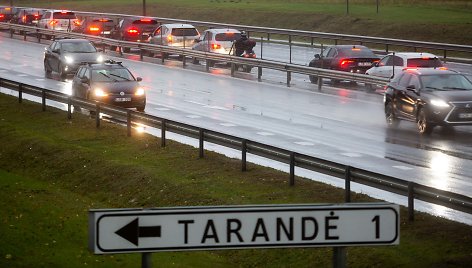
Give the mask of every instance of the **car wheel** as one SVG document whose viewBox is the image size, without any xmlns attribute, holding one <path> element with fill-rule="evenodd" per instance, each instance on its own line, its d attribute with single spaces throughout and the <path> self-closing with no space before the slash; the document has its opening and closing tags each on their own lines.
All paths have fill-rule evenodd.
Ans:
<svg viewBox="0 0 472 268">
<path fill-rule="evenodd" d="M 168 58 L 168 53 L 162 52 L 161 52 L 160 56 L 161 54 L 161 58 L 166 59 Z"/>
<path fill-rule="evenodd" d="M 311 75 L 309 77 L 311 83 L 313 84 L 317 84 L 318 82 L 318 77 Z"/>
<path fill-rule="evenodd" d="M 197 58 L 193 57 L 192 59 L 192 63 L 195 64 L 199 64 L 199 60 Z"/>
<path fill-rule="evenodd" d="M 215 63 L 214 61 L 208 60 L 208 63 L 209 67 L 214 67 Z"/>
<path fill-rule="evenodd" d="M 110 50 L 114 52 L 116 52 L 117 46 L 112 45 L 111 47 L 110 45 Z"/>
<path fill-rule="evenodd" d="M 145 108 L 145 106 L 139 106 L 135 108 L 138 110 L 136 111 L 143 112 L 144 112 Z"/>
<path fill-rule="evenodd" d="M 418 114 L 417 119 L 417 124 L 418 130 L 420 134 L 431 134 L 431 133 L 433 129 L 434 125 L 429 122 L 425 111 L 423 110 L 425 109 L 421 109 Z"/>
<path fill-rule="evenodd" d="M 243 65 L 243 68 L 242 68 L 244 72 L 249 73 L 251 72 L 252 68 L 252 66 Z"/>
<path fill-rule="evenodd" d="M 154 52 L 148 51 L 147 54 L 148 57 L 154 57 Z"/>
<path fill-rule="evenodd" d="M 385 106 L 385 114 L 387 125 L 388 127 L 395 128 L 399 125 L 399 119 L 395 116 L 393 104 L 394 103 L 390 102 Z"/>
</svg>

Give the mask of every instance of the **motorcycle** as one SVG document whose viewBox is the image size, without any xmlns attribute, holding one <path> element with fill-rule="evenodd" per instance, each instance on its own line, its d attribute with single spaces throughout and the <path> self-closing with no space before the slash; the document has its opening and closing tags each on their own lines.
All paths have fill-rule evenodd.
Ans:
<svg viewBox="0 0 472 268">
<path fill-rule="evenodd" d="M 238 55 L 238 54 L 235 49 L 234 51 L 234 55 L 246 58 L 257 58 L 256 54 L 253 49 L 256 45 L 256 42 L 252 40 L 249 39 L 243 42 L 244 46 L 243 48 L 244 50 L 242 54 Z M 235 70 L 237 70 L 241 69 L 243 72 L 250 73 L 253 67 L 249 65 L 245 64 L 235 64 Z M 234 42 L 233 44 L 233 48 L 235 46 Z"/>
</svg>

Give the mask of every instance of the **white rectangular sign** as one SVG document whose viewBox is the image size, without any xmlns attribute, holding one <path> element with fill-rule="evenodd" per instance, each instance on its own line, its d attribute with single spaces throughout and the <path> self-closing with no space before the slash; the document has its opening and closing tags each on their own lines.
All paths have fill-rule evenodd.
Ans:
<svg viewBox="0 0 472 268">
<path fill-rule="evenodd" d="M 368 203 L 358 204 L 351 203 L 334 205 L 283 205 L 216 207 L 198 207 L 166 208 L 145 210 L 135 209 L 105 210 L 89 210 L 89 248 L 96 254 L 142 252 L 223 249 L 301 247 L 349 246 L 360 245 L 390 245 L 399 243 L 399 205 L 384 203 Z"/>
</svg>

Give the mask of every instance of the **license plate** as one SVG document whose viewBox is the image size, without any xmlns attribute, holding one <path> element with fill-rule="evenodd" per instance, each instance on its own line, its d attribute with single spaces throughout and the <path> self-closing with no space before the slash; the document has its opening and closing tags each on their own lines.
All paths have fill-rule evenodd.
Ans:
<svg viewBox="0 0 472 268">
<path fill-rule="evenodd" d="M 472 113 L 460 113 L 459 116 L 459 118 L 464 119 L 471 119 L 472 117 Z"/>
<path fill-rule="evenodd" d="M 360 62 L 359 61 L 358 66 L 370 66 L 373 64 L 369 62 Z"/>
<path fill-rule="evenodd" d="M 103 31 L 103 34 L 107 34 L 106 35 L 110 34 L 110 31 Z"/>
<path fill-rule="evenodd" d="M 127 97 L 129 98 L 115 98 L 115 102 L 126 102 L 131 101 L 131 98 Z"/>
</svg>

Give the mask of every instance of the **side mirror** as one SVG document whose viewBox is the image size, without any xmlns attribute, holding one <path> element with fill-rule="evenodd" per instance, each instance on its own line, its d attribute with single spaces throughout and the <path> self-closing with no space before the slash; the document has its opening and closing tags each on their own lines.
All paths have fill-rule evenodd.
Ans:
<svg viewBox="0 0 472 268">
<path fill-rule="evenodd" d="M 321 59 L 320 54 L 316 54 L 314 55 L 315 59 Z"/>
<path fill-rule="evenodd" d="M 87 84 L 89 83 L 89 79 L 87 77 L 83 77 L 79 80 L 82 82 L 80 83 Z"/>
<path fill-rule="evenodd" d="M 196 40 L 195 38 L 195 43 L 198 43 L 202 41 L 201 39 L 197 38 Z"/>
<path fill-rule="evenodd" d="M 414 85 L 410 85 L 406 87 L 406 90 L 411 91 L 412 91 L 417 94 L 419 94 L 418 88 L 417 90 L 416 87 Z"/>
<path fill-rule="evenodd" d="M 379 67 L 379 62 L 374 62 L 372 65 L 372 67 Z"/>
<path fill-rule="evenodd" d="M 136 81 L 140 82 L 141 80 L 142 82 L 142 78 L 140 77 L 136 77 Z"/>
<path fill-rule="evenodd" d="M 61 54 L 59 49 L 55 49 L 51 51 L 54 53 Z"/>
</svg>

